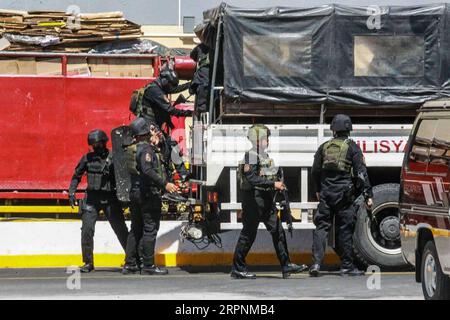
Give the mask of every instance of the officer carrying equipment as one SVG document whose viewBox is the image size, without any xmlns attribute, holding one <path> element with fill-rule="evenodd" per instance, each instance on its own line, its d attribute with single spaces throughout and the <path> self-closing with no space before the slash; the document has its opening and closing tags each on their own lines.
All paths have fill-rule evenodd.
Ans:
<svg viewBox="0 0 450 320">
<path fill-rule="evenodd" d="M 126 145 L 124 149 L 124 156 L 126 172 L 130 180 L 130 187 L 127 194 L 128 194 L 130 205 L 129 205 L 131 216 L 131 229 L 128 237 L 126 250 L 125 263 L 122 272 L 124 274 L 132 274 L 140 271 L 143 267 L 142 263 L 143 257 L 142 250 L 140 250 L 140 245 L 143 235 L 144 223 L 141 205 L 140 174 L 137 167 L 137 156 L 148 144 L 151 131 L 151 126 L 149 122 L 142 118 L 137 118 L 132 121 L 128 127 L 132 140 L 131 144 Z"/>
<path fill-rule="evenodd" d="M 139 243 L 142 243 L 142 259 L 141 274 L 157 275 L 163 275 L 168 273 L 167 269 L 161 268 L 155 265 L 155 246 L 161 218 L 161 196 L 162 190 L 169 192 L 176 192 L 176 187 L 168 181 L 165 172 L 164 163 L 158 147 L 160 136 L 158 130 L 152 130 L 152 126 L 149 123 L 150 132 L 151 136 L 144 135 L 136 136 L 140 141 L 144 142 L 137 150 L 136 154 L 137 170 L 139 174 L 139 199 L 134 203 L 137 203 L 139 211 L 135 211 L 136 214 L 131 215 L 135 217 L 132 223 L 133 235 L 130 234 L 130 238 L 133 238 L 132 243 L 127 247 L 126 264 L 123 270 L 125 274 L 127 265 L 135 270 L 136 261 L 135 257 L 138 251 Z M 143 133 L 149 131 L 144 125 L 137 125 L 132 127 L 135 133 Z"/>
<path fill-rule="evenodd" d="M 185 116 L 191 116 L 192 112 L 188 110 L 180 110 L 170 103 L 167 97 L 168 94 L 178 93 L 188 89 L 191 83 L 187 83 L 178 86 L 179 81 L 176 73 L 172 67 L 166 65 L 161 70 L 160 74 L 156 80 L 139 89 L 135 90 L 132 95 L 129 108 L 132 113 L 149 121 L 156 123 L 160 129 L 165 122 L 169 128 L 173 128 L 173 124 L 169 116 L 174 116 L 178 117 Z"/>
<path fill-rule="evenodd" d="M 342 262 L 341 275 L 357 276 L 365 274 L 353 265 L 353 236 L 357 206 L 356 200 L 359 191 L 363 194 L 367 203 L 371 203 L 372 191 L 368 177 L 363 155 L 361 150 L 353 140 L 349 139 L 349 133 L 353 130 L 351 120 L 347 115 L 339 114 L 332 119 L 330 128 L 333 132 L 333 138 L 320 146 L 315 155 L 311 173 L 315 189 L 319 202 L 318 208 L 314 216 L 314 223 L 316 227 L 313 234 L 313 264 L 310 270 L 310 276 L 318 276 L 325 252 L 328 234 L 331 228 L 335 228 L 332 220 L 336 220 L 336 228 L 339 228 L 336 251 L 340 256 Z"/>
<path fill-rule="evenodd" d="M 108 140 L 106 133 L 100 130 L 93 130 L 88 135 L 87 141 L 89 145 L 93 147 L 93 151 L 83 155 L 75 169 L 69 188 L 69 200 L 71 205 L 75 204 L 75 193 L 83 175 L 87 173 L 87 186 L 85 196 L 80 207 L 82 223 L 81 241 L 83 260 L 84 264 L 81 268 L 80 272 L 89 272 L 94 270 L 93 252 L 94 242 L 93 240 L 96 221 L 100 210 L 103 210 L 123 248 L 125 249 L 128 235 L 128 231 L 123 214 L 121 205 L 117 198 L 115 188 L 114 166 L 112 159 L 112 155 L 106 147 L 106 143 Z"/>
<path fill-rule="evenodd" d="M 270 233 L 272 237 L 276 253 L 281 265 L 283 278 L 289 277 L 291 273 L 297 273 L 306 270 L 306 266 L 299 266 L 290 262 L 285 233 L 280 220 L 273 200 L 275 195 L 275 191 L 285 189 L 284 184 L 280 181 L 279 170 L 275 166 L 273 161 L 266 152 L 270 131 L 265 125 L 253 125 L 249 130 L 247 135 L 252 144 L 252 149 L 246 152 L 243 160 L 239 166 L 239 170 L 240 186 L 243 194 L 242 205 L 242 220 L 243 226 L 235 249 L 231 277 L 239 279 L 253 279 L 257 276 L 248 272 L 245 259 L 256 237 L 259 222 L 263 222 Z"/>
</svg>

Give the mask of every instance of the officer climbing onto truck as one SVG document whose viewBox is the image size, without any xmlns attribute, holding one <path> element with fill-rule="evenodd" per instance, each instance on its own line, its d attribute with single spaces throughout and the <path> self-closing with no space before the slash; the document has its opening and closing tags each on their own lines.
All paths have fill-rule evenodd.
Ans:
<svg viewBox="0 0 450 320">
<path fill-rule="evenodd" d="M 252 142 L 252 149 L 245 153 L 244 160 L 240 163 L 239 168 L 240 188 L 243 194 L 242 209 L 242 220 L 243 226 L 235 249 L 231 277 L 239 279 L 255 279 L 256 275 L 248 272 L 245 259 L 256 237 L 259 223 L 263 222 L 270 233 L 272 237 L 276 253 L 281 265 L 283 278 L 289 277 L 291 273 L 297 273 L 307 270 L 307 265 L 298 265 L 291 263 L 287 246 L 286 236 L 273 201 L 276 190 L 283 190 L 285 187 L 284 183 L 280 181 L 279 169 L 275 167 L 273 161 L 266 152 L 270 135 L 270 131 L 266 126 L 257 124 L 250 127 L 247 138 Z"/>
<path fill-rule="evenodd" d="M 352 126 L 351 120 L 347 115 L 339 114 L 333 118 L 330 128 L 333 132 L 333 138 L 320 146 L 315 155 L 311 173 L 317 197 L 319 201 L 318 209 L 314 217 L 314 223 L 316 227 L 313 234 L 313 263 L 309 272 L 311 276 L 316 277 L 320 275 L 320 268 L 324 258 L 328 234 L 333 224 L 333 217 L 336 222 L 336 230 L 338 241 L 337 250 L 342 262 L 340 271 L 341 275 L 355 276 L 364 275 L 363 271 L 358 270 L 353 263 L 353 234 L 358 207 L 355 201 L 358 194 L 362 193 L 368 210 L 373 206 L 372 189 L 368 177 L 363 154 L 359 147 L 349 136 Z"/>
<path fill-rule="evenodd" d="M 151 133 L 149 128 L 144 126 L 150 126 L 148 121 L 144 124 L 141 120 L 137 126 L 133 129 L 135 133 L 144 135 L 139 141 L 145 142 L 137 149 L 136 156 L 136 166 L 139 177 L 141 220 L 137 223 L 142 225 L 142 255 L 143 265 L 141 270 L 141 274 L 154 275 L 161 275 L 168 274 L 168 270 L 155 265 L 155 249 L 157 234 L 160 225 L 161 211 L 161 193 L 163 190 L 170 193 L 178 192 L 178 188 L 174 184 L 169 182 L 164 164 L 164 160 L 159 148 L 161 135 L 156 125 L 154 125 L 155 130 Z M 129 263 L 133 264 L 133 250 L 127 257 Z M 150 132 L 150 143 L 144 141 L 147 140 L 145 132 Z M 139 240 L 135 239 L 135 248 Z"/>
<path fill-rule="evenodd" d="M 190 82 L 184 84 L 179 86 L 179 79 L 172 67 L 166 65 L 162 69 L 160 74 L 157 79 L 144 87 L 133 92 L 130 104 L 130 111 L 138 117 L 142 117 L 149 121 L 156 123 L 160 129 L 164 123 L 171 129 L 174 127 L 170 117 L 175 116 L 179 117 L 192 115 L 192 111 L 188 110 L 180 110 L 170 103 L 167 95 L 184 91 L 190 87 Z"/>
<path fill-rule="evenodd" d="M 93 255 L 95 226 L 100 210 L 104 210 L 103 211 L 124 250 L 126 247 L 128 232 L 121 205 L 116 196 L 115 188 L 114 169 L 112 159 L 112 155 L 107 148 L 106 145 L 108 138 L 105 132 L 101 130 L 93 130 L 88 135 L 88 143 L 94 150 L 84 155 L 83 155 L 76 168 L 69 187 L 69 202 L 73 208 L 77 203 L 75 193 L 83 175 L 87 172 L 87 187 L 84 199 L 80 204 L 80 209 L 82 222 L 81 243 L 83 260 L 84 264 L 81 268 L 80 272 L 89 272 L 94 270 L 94 264 Z"/>
</svg>

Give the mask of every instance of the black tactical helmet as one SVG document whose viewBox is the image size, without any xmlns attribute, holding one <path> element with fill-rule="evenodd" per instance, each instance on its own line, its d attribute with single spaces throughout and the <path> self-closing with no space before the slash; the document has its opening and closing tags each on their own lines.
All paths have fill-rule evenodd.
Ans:
<svg viewBox="0 0 450 320">
<path fill-rule="evenodd" d="M 150 133 L 150 127 L 148 122 L 143 118 L 137 118 L 133 120 L 129 126 L 132 132 L 133 136 L 139 136 L 146 135 Z"/>
<path fill-rule="evenodd" d="M 264 125 L 262 124 L 253 124 L 249 129 L 247 134 L 247 138 L 252 142 L 256 142 L 260 140 L 265 137 L 266 138 L 270 136 L 270 129 Z"/>
<path fill-rule="evenodd" d="M 339 114 L 335 115 L 331 123 L 330 128 L 332 131 L 337 132 L 347 131 L 348 132 L 352 131 L 352 123 L 350 117 L 344 114 Z"/>
<path fill-rule="evenodd" d="M 159 76 L 161 85 L 164 90 L 169 91 L 173 88 L 177 86 L 178 86 L 179 82 L 178 76 L 177 75 L 173 68 L 167 66 L 163 68 L 162 68 L 161 72 Z"/>
<path fill-rule="evenodd" d="M 96 129 L 89 132 L 88 137 L 88 145 L 92 145 L 96 143 L 101 142 L 107 143 L 109 139 L 104 131 L 97 129 Z"/>
</svg>

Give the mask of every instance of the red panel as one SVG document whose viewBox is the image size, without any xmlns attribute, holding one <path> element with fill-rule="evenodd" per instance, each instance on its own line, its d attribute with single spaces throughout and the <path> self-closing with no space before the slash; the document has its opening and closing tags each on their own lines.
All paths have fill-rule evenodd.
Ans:
<svg viewBox="0 0 450 320">
<path fill-rule="evenodd" d="M 0 190 L 60 190 L 67 189 L 75 166 L 82 155 L 89 150 L 86 141 L 87 132 L 98 127 L 109 134 L 112 128 L 129 123 L 130 114 L 128 110 L 130 96 L 133 90 L 142 86 L 150 80 L 139 78 L 41 77 L 0 76 Z"/>
</svg>

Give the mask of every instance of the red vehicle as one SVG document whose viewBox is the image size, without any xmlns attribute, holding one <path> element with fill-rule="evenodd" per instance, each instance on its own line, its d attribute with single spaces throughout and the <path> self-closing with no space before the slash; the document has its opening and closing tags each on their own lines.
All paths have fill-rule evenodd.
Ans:
<svg viewBox="0 0 450 320">
<path fill-rule="evenodd" d="M 128 109 L 131 93 L 157 77 L 161 66 L 167 59 L 154 55 L 109 55 L 34 53 L 0 53 L 0 126 L 2 130 L 0 137 L 0 198 L 4 204 L 38 204 L 42 206 L 22 207 L 1 206 L 2 212 L 70 212 L 70 207 L 48 208 L 41 205 L 55 204 L 51 199 L 67 199 L 66 190 L 75 166 L 81 155 L 88 150 L 86 139 L 88 131 L 98 127 L 109 133 L 111 129 L 129 123 L 133 116 Z M 175 69 L 185 78 L 192 74 L 196 64 L 187 57 L 176 57 L 175 62 Z M 181 130 L 177 130 L 178 140 L 182 139 L 179 135 Z M 84 189 L 85 183 L 79 186 Z"/>
<path fill-rule="evenodd" d="M 420 110 L 415 122 L 405 155 L 401 178 L 400 204 L 402 252 L 406 260 L 416 267 L 416 281 L 421 282 L 425 299 L 450 299 L 450 213 L 449 209 L 450 193 L 450 117 L 450 100 L 439 100 L 426 103 Z"/>
</svg>

